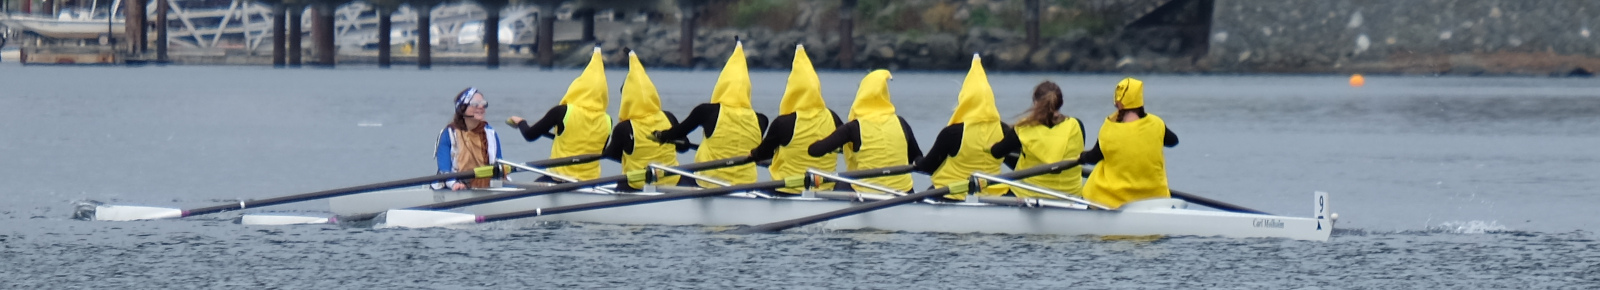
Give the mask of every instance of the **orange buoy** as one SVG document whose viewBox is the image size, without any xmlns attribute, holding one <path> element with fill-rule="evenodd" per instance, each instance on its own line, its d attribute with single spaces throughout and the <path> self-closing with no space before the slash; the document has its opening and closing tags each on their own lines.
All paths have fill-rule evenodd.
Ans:
<svg viewBox="0 0 1600 290">
<path fill-rule="evenodd" d="M 1350 86 L 1355 87 L 1360 87 L 1364 85 L 1365 81 L 1364 82 L 1364 77 L 1360 74 L 1353 74 L 1350 79 L 1349 82 Z"/>
</svg>

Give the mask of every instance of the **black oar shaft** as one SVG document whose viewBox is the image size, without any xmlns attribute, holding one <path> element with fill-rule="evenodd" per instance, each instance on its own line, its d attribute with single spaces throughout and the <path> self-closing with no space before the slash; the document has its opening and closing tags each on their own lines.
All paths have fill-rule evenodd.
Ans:
<svg viewBox="0 0 1600 290">
<path fill-rule="evenodd" d="M 601 209 L 633 205 L 721 195 L 745 191 L 762 190 L 788 186 L 785 180 L 775 180 L 693 191 L 680 193 L 656 195 L 589 203 L 491 215 L 486 215 L 479 218 L 479 222 L 488 222 L 539 216 Z M 849 178 L 864 178 L 908 173 L 913 169 L 910 165 L 884 168 L 842 172 L 837 175 Z"/>
<path fill-rule="evenodd" d="M 339 196 L 349 194 L 411 186 L 426 184 L 442 180 L 475 177 L 475 172 L 467 171 L 443 174 L 365 185 L 348 187 L 266 199 L 246 201 L 195 209 L 185 210 L 183 216 L 189 216 L 213 213 L 238 209 L 265 206 Z"/>
<path fill-rule="evenodd" d="M 1181 199 L 1188 202 L 1221 210 L 1233 212 L 1272 215 L 1269 213 L 1252 209 L 1237 205 L 1208 198 L 1180 191 L 1168 189 L 1170 194 L 1173 198 Z M 1092 175 L 1093 167 L 1085 166 L 1083 169 L 1083 176 L 1088 177 Z"/>
<path fill-rule="evenodd" d="M 1169 189 L 1170 195 L 1175 198 L 1184 200 L 1188 202 L 1197 204 L 1221 210 L 1233 212 L 1269 215 L 1272 214 L 1260 211 L 1229 203 L 1211 199 L 1204 197 L 1180 191 Z"/>
<path fill-rule="evenodd" d="M 445 180 L 467 178 L 481 177 L 478 169 L 458 172 L 447 173 L 379 183 L 341 188 L 273 198 L 245 201 L 194 209 L 184 210 L 182 217 L 214 213 L 239 209 L 266 206 L 310 200 L 335 197 L 345 195 L 419 185 Z M 591 162 L 602 157 L 598 154 L 588 154 L 583 155 L 528 162 L 524 163 L 531 167 L 552 167 Z M 493 176 L 503 176 L 505 172 L 500 172 L 499 166 L 485 166 L 489 169 L 478 168 L 484 170 L 491 170 Z"/>
<path fill-rule="evenodd" d="M 751 233 L 774 232 L 838 218 L 862 213 L 893 206 L 916 201 L 935 196 L 947 194 L 952 190 L 947 187 L 943 187 L 885 200 L 877 201 L 861 205 L 810 216 L 765 224 L 738 230 L 737 233 Z M 996 177 L 1008 179 L 1019 179 L 1052 172 L 1057 172 L 1077 165 L 1077 160 L 1071 160 L 1019 170 L 997 175 Z"/>
</svg>

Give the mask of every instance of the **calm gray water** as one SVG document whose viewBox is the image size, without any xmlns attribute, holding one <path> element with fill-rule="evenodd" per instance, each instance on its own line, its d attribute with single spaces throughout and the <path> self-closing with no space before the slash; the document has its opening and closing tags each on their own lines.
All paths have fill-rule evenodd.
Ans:
<svg viewBox="0 0 1600 290">
<path fill-rule="evenodd" d="M 1600 83 L 1592 79 L 1418 77 L 1369 77 L 1366 87 L 1350 88 L 1342 76 L 1145 76 L 1149 111 L 1164 117 L 1183 143 L 1167 151 L 1170 182 L 1177 189 L 1284 215 L 1308 216 L 1312 191 L 1332 192 L 1333 209 L 1343 217 L 1331 242 L 1181 237 L 1136 241 L 1045 235 L 1001 235 L 799 230 L 773 235 L 725 235 L 722 228 L 549 223 L 494 223 L 471 229 L 380 230 L 331 226 L 254 227 L 232 224 L 235 213 L 147 222 L 89 222 L 70 219 L 74 200 L 190 208 L 246 198 L 263 198 L 431 174 L 434 138 L 449 116 L 451 94 L 475 85 L 489 95 L 491 120 L 514 115 L 537 117 L 555 103 L 577 71 L 460 68 L 379 70 L 362 68 L 279 70 L 255 67 L 23 67 L 0 63 L 0 198 L 0 288 L 385 288 L 1013 288 L 1600 288 L 1600 245 L 1591 229 L 1600 224 L 1600 191 Z M 1067 90 L 1066 113 L 1085 119 L 1091 135 L 1110 111 L 1110 94 L 1119 75 L 997 74 L 990 75 L 1004 115 L 1020 114 L 1035 83 L 1050 78 Z M 964 72 L 897 72 L 890 91 L 926 148 L 947 119 Z M 717 73 L 662 70 L 652 71 L 666 109 L 682 114 L 708 98 Z M 862 72 L 826 72 L 821 76 L 830 108 L 846 113 Z M 775 114 L 787 71 L 753 72 L 757 110 Z M 546 157 L 549 141 L 528 143 L 504 131 L 508 159 L 533 160 Z M 267 208 L 272 211 L 323 212 L 326 203 L 311 202 Z M 620 86 L 626 69 L 609 69 L 610 87 Z"/>
</svg>

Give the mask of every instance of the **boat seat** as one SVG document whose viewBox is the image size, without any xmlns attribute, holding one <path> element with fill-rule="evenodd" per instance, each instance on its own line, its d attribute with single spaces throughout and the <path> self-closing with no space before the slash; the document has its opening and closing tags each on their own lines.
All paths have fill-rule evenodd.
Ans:
<svg viewBox="0 0 1600 290">
<path fill-rule="evenodd" d="M 1167 198 L 1160 198 L 1158 199 L 1150 199 L 1131 202 L 1125 204 L 1118 210 L 1127 211 L 1153 210 L 1162 209 L 1183 209 L 1187 208 L 1187 202 L 1179 199 Z"/>
</svg>

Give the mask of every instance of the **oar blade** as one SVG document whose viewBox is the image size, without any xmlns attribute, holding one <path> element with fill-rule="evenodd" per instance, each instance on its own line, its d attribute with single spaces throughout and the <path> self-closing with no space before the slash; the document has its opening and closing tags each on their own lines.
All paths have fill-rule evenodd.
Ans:
<svg viewBox="0 0 1600 290">
<path fill-rule="evenodd" d="M 125 221 L 148 220 L 174 218 L 178 218 L 183 216 L 182 209 L 144 206 L 110 205 L 99 205 L 94 207 L 93 212 L 86 215 L 92 216 L 92 220 L 99 221 Z"/>
<path fill-rule="evenodd" d="M 387 211 L 379 224 L 374 227 L 379 228 L 416 228 L 439 227 L 470 224 L 477 222 L 478 216 L 471 214 L 438 211 L 422 210 L 414 210 L 396 209 Z"/>
<path fill-rule="evenodd" d="M 247 214 L 240 217 L 239 223 L 245 225 L 291 225 L 314 224 L 328 224 L 337 222 L 334 218 L 327 217 L 305 216 L 274 214 Z"/>
</svg>

